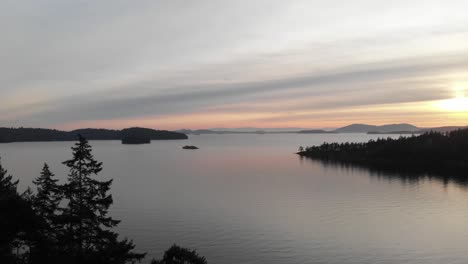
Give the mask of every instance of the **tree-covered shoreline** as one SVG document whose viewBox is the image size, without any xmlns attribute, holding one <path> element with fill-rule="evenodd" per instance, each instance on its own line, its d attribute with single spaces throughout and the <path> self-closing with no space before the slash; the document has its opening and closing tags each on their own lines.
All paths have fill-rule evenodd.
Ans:
<svg viewBox="0 0 468 264">
<path fill-rule="evenodd" d="M 89 140 L 121 140 L 126 137 L 147 138 L 151 140 L 172 140 L 185 139 L 189 138 L 185 134 L 178 132 L 163 130 L 157 130 L 146 128 L 133 127 L 120 130 L 100 129 L 89 128 L 70 131 L 64 131 L 52 129 L 34 128 L 10 128 L 0 127 L 0 143 L 25 142 L 39 142 L 62 141 L 75 141 L 79 134 Z"/>
<path fill-rule="evenodd" d="M 402 171 L 427 172 L 465 174 L 468 169 L 468 129 L 463 129 L 446 133 L 430 132 L 417 136 L 401 137 L 397 139 L 387 138 L 380 138 L 376 140 L 371 140 L 365 143 L 324 143 L 318 146 L 304 147 L 300 147 L 297 154 L 301 156 L 326 161 L 333 161 L 367 166 L 375 168 L 390 169 Z"/>
</svg>

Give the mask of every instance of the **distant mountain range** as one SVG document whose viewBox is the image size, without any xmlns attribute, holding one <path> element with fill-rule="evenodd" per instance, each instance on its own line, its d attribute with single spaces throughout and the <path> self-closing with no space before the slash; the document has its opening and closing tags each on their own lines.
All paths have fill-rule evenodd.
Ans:
<svg viewBox="0 0 468 264">
<path fill-rule="evenodd" d="M 347 133 L 357 133 L 380 134 L 421 134 L 430 131 L 443 132 L 447 132 L 467 127 L 463 126 L 438 127 L 434 128 L 422 128 L 409 124 L 403 123 L 401 124 L 391 124 L 376 126 L 378 125 L 358 124 L 354 124 L 336 129 L 316 129 L 294 128 L 254 128 L 250 127 L 246 128 L 223 128 L 201 129 L 197 130 L 183 129 L 177 131 L 186 134 L 193 134 L 197 135 L 202 134 L 255 134 L 288 133 L 311 134 Z"/>
<path fill-rule="evenodd" d="M 302 134 L 333 134 L 337 133 L 337 132 L 333 130 L 331 131 L 316 129 L 312 130 L 302 130 L 297 132 L 297 133 Z"/>
<path fill-rule="evenodd" d="M 187 134 L 197 135 L 202 134 L 277 134 L 281 133 L 300 134 L 319 134 L 342 133 L 357 133 L 380 134 L 420 134 L 431 131 L 439 132 L 443 133 L 464 128 L 468 128 L 468 126 L 453 126 L 430 128 L 420 128 L 410 124 L 392 124 L 379 126 L 363 124 L 354 124 L 333 130 L 290 128 L 245 128 L 223 129 L 220 128 L 195 130 L 185 129 L 176 131 L 158 130 L 134 127 L 121 130 L 99 129 L 92 128 L 69 131 L 62 131 L 53 129 L 31 128 L 10 128 L 0 127 L 0 143 L 19 142 L 54 141 L 72 141 L 77 140 L 78 133 L 90 140 L 121 140 L 126 137 L 135 137 L 155 140 L 188 139 Z"/>
<path fill-rule="evenodd" d="M 258 134 L 271 133 L 295 133 L 302 130 L 304 130 L 307 128 L 297 128 L 293 127 L 285 128 L 265 128 L 245 127 L 239 128 L 220 128 L 198 129 L 194 130 L 188 129 L 181 129 L 176 131 L 187 134 L 245 134 L 254 133 Z"/>
<path fill-rule="evenodd" d="M 126 137 L 132 137 L 145 138 L 151 140 L 161 140 L 188 139 L 187 135 L 182 133 L 163 130 L 156 130 L 145 128 L 133 127 L 135 128 L 128 128 L 121 130 L 97 129 L 87 128 L 89 129 L 81 129 L 70 131 L 62 131 L 53 129 L 31 128 L 0 128 L 0 143 L 21 142 L 52 141 L 72 141 L 77 140 L 79 134 L 88 139 L 89 140 L 121 140 Z"/>
<path fill-rule="evenodd" d="M 263 129 L 259 128 L 255 130 L 246 130 L 246 131 L 235 129 L 227 129 L 223 130 L 221 129 L 217 130 L 213 129 L 203 129 L 195 130 L 185 129 L 177 130 L 177 132 L 188 134 L 198 135 L 203 134 L 269 134 L 294 133 L 298 133 L 299 130 L 282 130 L 284 131 L 279 130 L 275 131 L 276 130 Z"/>
<path fill-rule="evenodd" d="M 377 126 L 373 125 L 361 124 L 353 124 L 351 125 L 336 129 L 335 132 L 340 133 L 367 133 L 372 132 L 385 133 L 389 133 L 397 131 L 415 132 L 421 130 L 421 128 L 419 128 L 413 125 L 409 124 L 392 124 Z"/>
<path fill-rule="evenodd" d="M 293 127 L 277 128 L 267 128 L 247 127 L 240 127 L 238 128 L 209 128 L 209 130 L 220 132 L 250 132 L 254 133 L 260 131 L 268 133 L 282 133 L 287 132 L 298 131 L 308 129 L 306 128 Z"/>
</svg>

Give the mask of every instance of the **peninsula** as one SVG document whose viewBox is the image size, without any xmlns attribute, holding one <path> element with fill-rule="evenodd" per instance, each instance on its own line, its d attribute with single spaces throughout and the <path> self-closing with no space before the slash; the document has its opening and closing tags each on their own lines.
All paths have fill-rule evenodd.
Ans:
<svg viewBox="0 0 468 264">
<path fill-rule="evenodd" d="M 400 170 L 404 170 L 426 172 L 460 172 L 468 170 L 468 129 L 462 129 L 445 133 L 435 132 L 431 131 L 418 136 L 401 137 L 397 139 L 388 138 L 384 139 L 371 140 L 366 143 L 325 143 L 319 146 L 305 147 L 300 147 L 298 154 L 301 156 L 321 160 L 342 162 L 384 168 L 397 168 Z"/>
</svg>

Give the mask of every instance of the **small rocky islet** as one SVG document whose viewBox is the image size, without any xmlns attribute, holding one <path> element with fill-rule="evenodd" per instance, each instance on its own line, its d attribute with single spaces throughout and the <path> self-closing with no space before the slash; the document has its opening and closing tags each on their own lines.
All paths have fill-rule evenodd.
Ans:
<svg viewBox="0 0 468 264">
<path fill-rule="evenodd" d="M 182 148 L 182 149 L 193 150 L 200 149 L 198 147 L 191 145 L 187 145 L 183 147 Z"/>
</svg>

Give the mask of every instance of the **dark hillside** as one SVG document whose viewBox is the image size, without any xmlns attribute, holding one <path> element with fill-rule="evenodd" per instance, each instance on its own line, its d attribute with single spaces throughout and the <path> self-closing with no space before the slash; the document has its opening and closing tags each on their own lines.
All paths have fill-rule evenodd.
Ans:
<svg viewBox="0 0 468 264">
<path fill-rule="evenodd" d="M 73 141 L 77 139 L 79 134 L 91 140 L 121 140 L 127 136 L 148 138 L 152 140 L 163 140 L 186 139 L 188 138 L 184 133 L 161 130 L 156 130 L 145 128 L 129 128 L 121 130 L 95 129 L 90 128 L 74 130 L 69 132 L 51 129 L 33 128 L 24 128 L 0 128 L 0 143 L 20 142 L 53 141 Z"/>
</svg>

